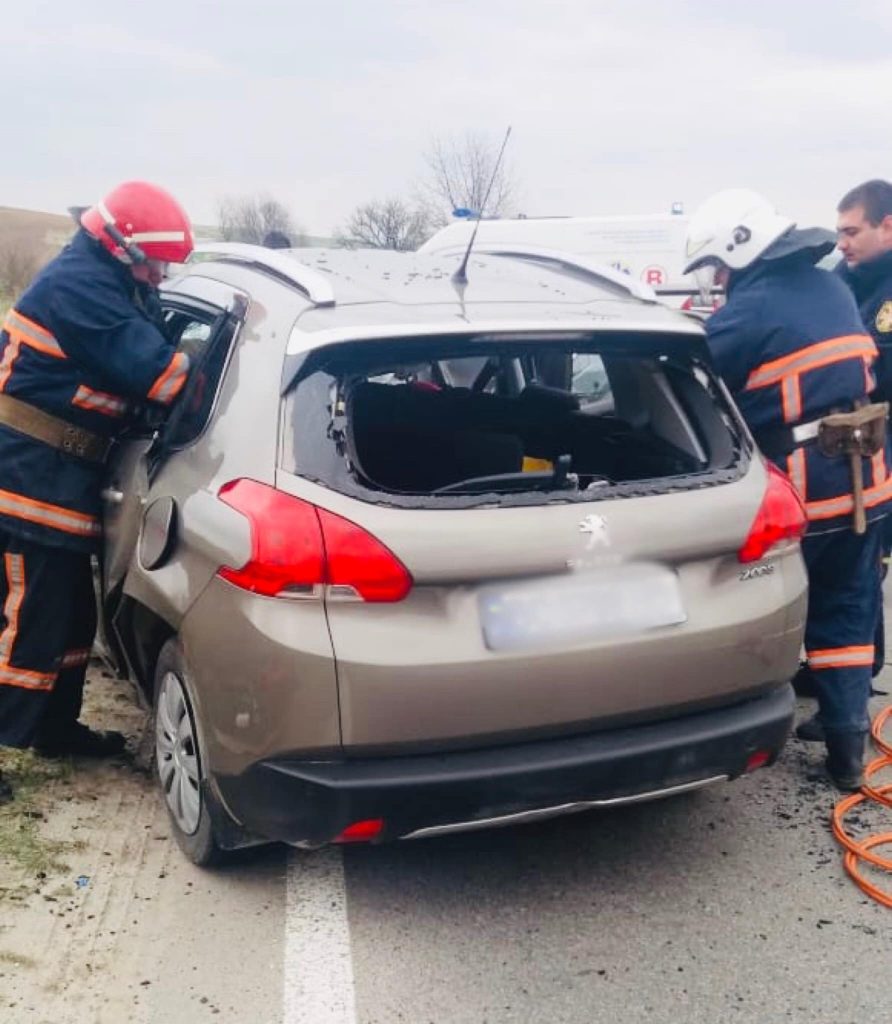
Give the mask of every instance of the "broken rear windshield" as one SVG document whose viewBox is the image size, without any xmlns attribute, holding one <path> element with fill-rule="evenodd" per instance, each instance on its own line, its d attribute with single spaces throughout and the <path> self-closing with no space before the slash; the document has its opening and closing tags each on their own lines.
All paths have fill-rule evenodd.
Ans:
<svg viewBox="0 0 892 1024">
<path fill-rule="evenodd" d="M 637 343 L 623 337 L 621 344 L 578 337 L 560 344 L 554 338 L 503 340 L 482 346 L 450 338 L 424 338 L 423 343 L 367 342 L 314 353 L 285 399 L 287 424 L 283 468 L 359 498 L 414 505 L 471 504 L 495 500 L 524 504 L 547 500 L 588 500 L 615 492 L 659 490 L 696 476 L 731 470 L 741 452 L 736 425 L 709 370 L 683 344 L 661 345 L 648 334 Z"/>
</svg>

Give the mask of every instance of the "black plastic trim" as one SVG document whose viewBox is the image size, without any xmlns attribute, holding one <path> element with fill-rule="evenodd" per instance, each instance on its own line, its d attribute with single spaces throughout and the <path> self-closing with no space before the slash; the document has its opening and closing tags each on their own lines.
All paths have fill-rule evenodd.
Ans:
<svg viewBox="0 0 892 1024">
<path fill-rule="evenodd" d="M 547 741 L 433 755 L 310 761 L 284 758 L 256 763 L 239 776 L 215 775 L 214 780 L 227 806 L 248 831 L 274 840 L 311 845 L 327 843 L 353 822 L 383 817 L 386 824 L 381 839 L 398 838 L 420 828 L 491 817 L 576 801 L 614 799 L 722 775 L 733 778 L 744 772 L 748 758 L 757 751 L 767 751 L 772 762 L 783 746 L 791 728 L 795 703 L 792 688 L 786 683 L 743 703 L 662 722 Z"/>
</svg>

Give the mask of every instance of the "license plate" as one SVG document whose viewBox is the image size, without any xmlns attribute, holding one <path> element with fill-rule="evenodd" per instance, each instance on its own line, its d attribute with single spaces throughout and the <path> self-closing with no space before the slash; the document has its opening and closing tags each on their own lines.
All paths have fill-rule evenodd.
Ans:
<svg viewBox="0 0 892 1024">
<path fill-rule="evenodd" d="M 601 641 L 682 623 L 686 618 L 676 573 L 664 566 L 642 562 L 598 569 L 564 578 L 516 584 L 500 588 L 488 588 L 479 594 L 478 604 L 485 645 L 491 650 L 509 650 Z"/>
</svg>

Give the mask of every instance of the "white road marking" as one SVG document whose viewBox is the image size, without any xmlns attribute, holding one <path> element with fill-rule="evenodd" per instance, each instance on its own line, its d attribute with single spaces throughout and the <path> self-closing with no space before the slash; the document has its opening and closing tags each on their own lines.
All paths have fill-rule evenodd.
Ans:
<svg viewBox="0 0 892 1024">
<path fill-rule="evenodd" d="M 284 964 L 283 1024 L 356 1024 L 354 981 L 347 912 L 343 854 L 337 847 L 307 853 L 291 852 L 287 864 Z"/>
</svg>

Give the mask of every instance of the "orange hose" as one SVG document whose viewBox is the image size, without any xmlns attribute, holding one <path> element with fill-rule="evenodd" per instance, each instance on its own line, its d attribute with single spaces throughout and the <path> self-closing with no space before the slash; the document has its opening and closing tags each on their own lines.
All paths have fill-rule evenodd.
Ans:
<svg viewBox="0 0 892 1024">
<path fill-rule="evenodd" d="M 865 782 L 861 791 L 845 798 L 837 803 L 831 817 L 833 835 L 845 849 L 844 864 L 845 870 L 860 889 L 882 905 L 892 908 L 892 895 L 864 878 L 859 872 L 859 859 L 892 872 L 892 861 L 872 852 L 873 848 L 884 845 L 892 845 L 892 832 L 886 832 L 857 841 L 847 833 L 843 824 L 845 816 L 856 806 L 868 799 L 892 809 L 892 784 L 875 787 L 869 784 L 870 778 L 883 769 L 892 766 L 892 745 L 883 740 L 882 733 L 885 725 L 892 715 L 892 704 L 877 715 L 872 724 L 871 735 L 876 747 L 883 753 L 869 763 L 865 771 Z"/>
</svg>

